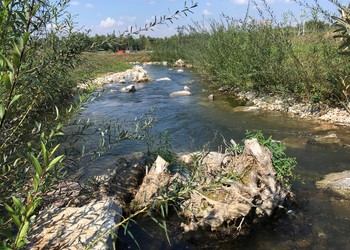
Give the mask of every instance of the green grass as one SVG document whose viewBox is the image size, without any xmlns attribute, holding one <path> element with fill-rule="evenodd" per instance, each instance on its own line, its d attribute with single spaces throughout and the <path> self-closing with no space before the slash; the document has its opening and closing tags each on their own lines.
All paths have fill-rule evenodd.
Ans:
<svg viewBox="0 0 350 250">
<path fill-rule="evenodd" d="M 123 54 L 120 55 L 118 54 L 106 52 L 83 52 L 79 57 L 79 61 L 71 73 L 71 78 L 74 82 L 78 83 L 90 79 L 105 75 L 105 74 L 113 72 L 120 72 L 132 68 L 130 62 L 134 62 L 138 61 L 141 62 L 148 61 L 149 57 L 147 53 Z"/>
</svg>

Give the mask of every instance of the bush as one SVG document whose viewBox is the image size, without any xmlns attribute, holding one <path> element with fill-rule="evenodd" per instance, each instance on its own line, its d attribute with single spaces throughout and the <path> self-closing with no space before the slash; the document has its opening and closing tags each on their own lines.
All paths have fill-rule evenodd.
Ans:
<svg viewBox="0 0 350 250">
<path fill-rule="evenodd" d="M 208 30 L 203 30 L 202 25 L 196 24 L 188 27 L 188 34 L 182 36 L 181 44 L 177 36 L 172 38 L 158 40 L 153 49 L 157 60 L 168 60 L 167 56 L 173 61 L 174 57 L 184 59 L 195 66 L 199 72 L 218 86 L 231 86 L 244 91 L 255 91 L 261 93 L 276 94 L 310 102 L 323 102 L 334 105 L 345 99 L 342 93 L 343 88 L 341 80 L 350 74 L 349 62 L 346 57 L 339 57 L 337 45 L 332 36 L 332 29 L 326 21 L 308 22 L 313 28 L 308 29 L 306 33 L 301 34 L 299 27 L 292 26 L 287 18 L 282 22 L 277 21 L 264 0 L 265 9 L 260 11 L 260 19 L 238 20 L 224 16 L 222 21 L 210 20 Z"/>
</svg>

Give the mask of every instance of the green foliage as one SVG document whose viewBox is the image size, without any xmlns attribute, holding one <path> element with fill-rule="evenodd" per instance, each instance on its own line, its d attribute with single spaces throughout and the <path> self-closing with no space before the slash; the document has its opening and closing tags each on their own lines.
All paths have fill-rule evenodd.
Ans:
<svg viewBox="0 0 350 250">
<path fill-rule="evenodd" d="M 0 235 L 1 247 L 5 249 L 19 249 L 25 245 L 31 217 L 35 214 L 42 203 L 42 198 L 61 174 L 61 163 L 64 157 L 56 153 L 58 146 L 56 138 L 62 135 L 60 123 L 61 119 L 56 104 L 61 104 L 64 99 L 71 97 L 74 86 L 67 73 L 74 65 L 76 55 L 80 53 L 79 40 L 72 36 L 74 25 L 72 17 L 64 11 L 68 2 L 63 0 L 52 3 L 48 1 L 12 1 L 2 0 L 0 5 L 0 148 Z M 53 125 L 47 120 L 52 120 L 55 113 L 56 117 Z"/>
<path fill-rule="evenodd" d="M 118 71 L 131 67 L 125 63 L 116 64 L 116 60 L 89 69 L 90 74 L 83 73 L 87 67 L 70 73 L 77 65 L 81 65 L 81 59 L 86 61 L 86 57 L 77 57 L 82 51 L 95 49 L 116 50 L 119 41 L 125 38 L 130 42 L 134 43 L 132 36 L 122 36 L 117 38 L 112 34 L 102 41 L 94 41 L 90 39 L 87 33 L 77 32 L 73 18 L 66 10 L 69 0 L 48 1 L 44 0 L 25 0 L 21 1 L 5 0 L 0 0 L 0 239 L 1 243 L 0 249 L 19 249 L 25 246 L 32 216 L 38 211 L 39 207 L 43 204 L 45 195 L 62 176 L 62 162 L 65 157 L 57 151 L 59 144 L 57 138 L 63 135 L 61 122 L 77 112 L 81 104 L 90 99 L 87 95 L 83 94 L 75 98 L 78 81 L 83 81 L 107 71 Z M 101 137 L 98 155 L 102 154 L 122 140 L 132 138 L 139 139 L 143 137 L 136 132 L 146 130 L 151 126 L 152 119 L 141 124 L 132 134 L 114 127 L 100 128 L 98 131 Z M 141 29 L 135 32 L 130 30 L 130 34 L 137 33 L 163 23 L 171 22 L 175 16 L 166 17 L 164 16 Z M 193 3 L 190 7 L 185 6 L 183 10 L 176 13 L 186 14 L 197 5 Z M 141 42 L 137 46 L 148 46 L 149 41 L 143 37 L 139 37 Z M 86 91 L 91 94 L 92 88 Z"/>
<path fill-rule="evenodd" d="M 43 195 L 50 189 L 57 173 L 59 173 L 61 168 L 61 163 L 64 157 L 63 155 L 55 156 L 55 152 L 59 145 L 48 151 L 45 133 L 42 134 L 40 144 L 41 149 L 37 154 L 31 147 L 27 155 L 27 161 L 22 163 L 20 158 L 17 159 L 18 164 L 26 165 L 32 168 L 27 170 L 27 173 L 32 175 L 32 180 L 26 183 L 25 189 L 18 193 L 19 197 L 12 195 L 10 200 L 7 200 L 8 196 L 4 196 L 5 201 L 4 206 L 10 218 L 4 226 L 0 230 L 0 234 L 6 237 L 2 243 L 2 248 L 17 249 L 21 248 L 26 244 L 26 240 L 31 218 L 41 203 Z M 11 228 L 16 228 L 15 233 L 11 230 L 8 230 Z M 2 218 L 4 215 L 0 214 Z"/>
<path fill-rule="evenodd" d="M 173 163 L 176 159 L 176 155 L 173 151 L 172 147 L 169 133 L 166 131 L 161 133 L 153 134 L 153 133 L 144 138 L 147 144 L 148 148 L 148 160 L 150 163 L 155 161 L 158 155 L 162 157 L 166 162 Z"/>
<path fill-rule="evenodd" d="M 297 164 L 296 159 L 294 158 L 287 157 L 286 152 L 286 148 L 283 143 L 272 139 L 272 137 L 265 138 L 265 137 L 261 131 L 248 131 L 246 134 L 246 139 L 256 138 L 260 145 L 267 147 L 270 151 L 272 155 L 272 162 L 276 172 L 277 179 L 282 183 L 286 185 L 290 185 L 290 181 L 294 179 L 295 175 L 293 174 L 293 170 Z"/>
<path fill-rule="evenodd" d="M 300 27 L 293 25 L 293 16 L 288 16 L 281 22 L 277 21 L 265 0 L 261 0 L 255 7 L 260 12 L 260 17 L 256 19 L 251 18 L 244 20 L 239 20 L 223 15 L 221 21 L 211 20 L 203 24 L 195 23 L 186 28 L 186 33 L 179 34 L 170 38 L 158 39 L 153 42 L 152 57 L 156 60 L 171 60 L 183 59 L 195 66 L 198 71 L 207 79 L 218 86 L 231 86 L 243 91 L 253 91 L 263 94 L 274 94 L 291 97 L 295 99 L 313 102 L 322 102 L 337 106 L 340 100 L 345 102 L 342 90 L 341 78 L 345 78 L 350 72 L 349 62 L 347 58 L 338 56 L 338 46 L 331 34 L 332 30 L 327 20 L 314 19 L 307 21 L 306 33 L 301 34 Z M 347 31 L 343 29 L 338 31 L 345 36 Z M 312 14 L 319 15 L 321 11 Z M 336 79 L 331 83 L 329 79 Z M 342 48 L 346 48 L 344 39 L 344 44 Z"/>
<path fill-rule="evenodd" d="M 100 53 L 85 52 L 80 54 L 77 58 L 80 63 L 76 65 L 74 69 L 69 74 L 72 81 L 81 83 L 87 80 L 90 80 L 105 74 L 108 72 L 118 72 L 126 70 L 132 67 L 130 64 L 123 60 L 120 60 L 116 55 L 109 53 L 100 52 Z"/>
</svg>

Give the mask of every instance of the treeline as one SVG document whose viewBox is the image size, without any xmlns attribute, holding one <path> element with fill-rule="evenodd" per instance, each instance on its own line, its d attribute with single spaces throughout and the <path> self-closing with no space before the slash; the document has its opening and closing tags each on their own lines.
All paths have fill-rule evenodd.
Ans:
<svg viewBox="0 0 350 250">
<path fill-rule="evenodd" d="M 349 81 L 350 71 L 349 58 L 339 54 L 339 42 L 334 38 L 336 27 L 325 19 L 319 19 L 317 14 L 314 18 L 298 25 L 290 24 L 294 22 L 286 18 L 283 23 L 271 18 L 267 19 L 263 16 L 274 17 L 269 8 L 261 12 L 261 18 L 255 19 L 238 20 L 225 16 L 219 21 L 212 20 L 205 24 L 201 23 L 195 23 L 184 28 L 182 32 L 170 38 L 158 39 L 153 43 L 152 52 L 153 60 L 176 60 L 181 58 L 194 65 L 196 69 L 214 84 L 221 86 L 225 86 L 244 91 L 254 91 L 258 93 L 291 97 L 300 101 L 306 101 L 314 103 L 325 103 L 333 105 L 343 104 L 346 108 L 349 102 Z M 346 28 L 341 31 L 343 35 L 347 33 Z"/>
<path fill-rule="evenodd" d="M 101 51 L 106 51 L 115 52 L 119 50 L 142 51 L 151 49 L 151 44 L 155 39 L 148 36 L 141 35 L 137 37 L 130 35 L 124 35 L 116 36 L 115 33 L 104 35 L 100 35 L 96 34 L 95 36 L 91 36 L 87 33 L 81 32 L 75 32 L 73 35 L 76 39 L 80 41 L 81 50 L 94 52 Z"/>
</svg>

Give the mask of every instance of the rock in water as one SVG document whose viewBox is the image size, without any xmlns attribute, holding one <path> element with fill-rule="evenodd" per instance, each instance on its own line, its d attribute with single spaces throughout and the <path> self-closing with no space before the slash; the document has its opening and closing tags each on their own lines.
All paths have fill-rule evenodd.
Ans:
<svg viewBox="0 0 350 250">
<path fill-rule="evenodd" d="M 170 97 L 185 96 L 191 95 L 191 92 L 189 91 L 183 90 L 185 91 L 180 91 L 174 92 L 170 94 Z"/>
<path fill-rule="evenodd" d="M 312 144 L 331 144 L 340 144 L 341 142 L 341 141 L 337 136 L 336 134 L 329 134 L 325 135 L 317 135 L 312 137 L 308 139 L 307 143 Z"/>
<path fill-rule="evenodd" d="M 164 77 L 156 79 L 156 81 L 170 81 L 172 80 L 168 77 Z"/>
<path fill-rule="evenodd" d="M 327 175 L 321 180 L 316 182 L 316 186 L 319 188 L 328 189 L 330 189 L 348 198 L 350 198 L 350 170 L 345 171 L 336 173 L 331 173 Z"/>
<path fill-rule="evenodd" d="M 272 162 L 272 155 L 268 148 L 261 146 L 256 139 L 245 140 L 245 147 L 243 153 L 239 154 L 231 152 L 227 153 L 209 152 L 205 154 L 197 153 L 190 155 L 193 157 L 182 156 L 185 162 L 190 162 L 189 169 L 196 169 L 187 177 L 178 173 L 172 175 L 167 168 L 168 164 L 159 158 L 145 177 L 139 191 L 135 196 L 136 204 L 142 207 L 167 198 L 163 190 L 181 190 L 180 201 L 181 214 L 189 224 L 182 223 L 182 227 L 187 231 L 195 230 L 200 227 L 222 232 L 233 237 L 246 233 L 250 228 L 253 222 L 257 223 L 261 218 L 268 218 L 274 215 L 275 211 L 282 208 L 287 198 L 291 193 L 275 179 L 276 175 Z M 172 194 L 173 199 L 177 194 Z"/>
<path fill-rule="evenodd" d="M 136 90 L 135 86 L 133 85 L 129 85 L 127 86 L 122 88 L 121 91 L 124 92 L 135 92 Z"/>
</svg>

